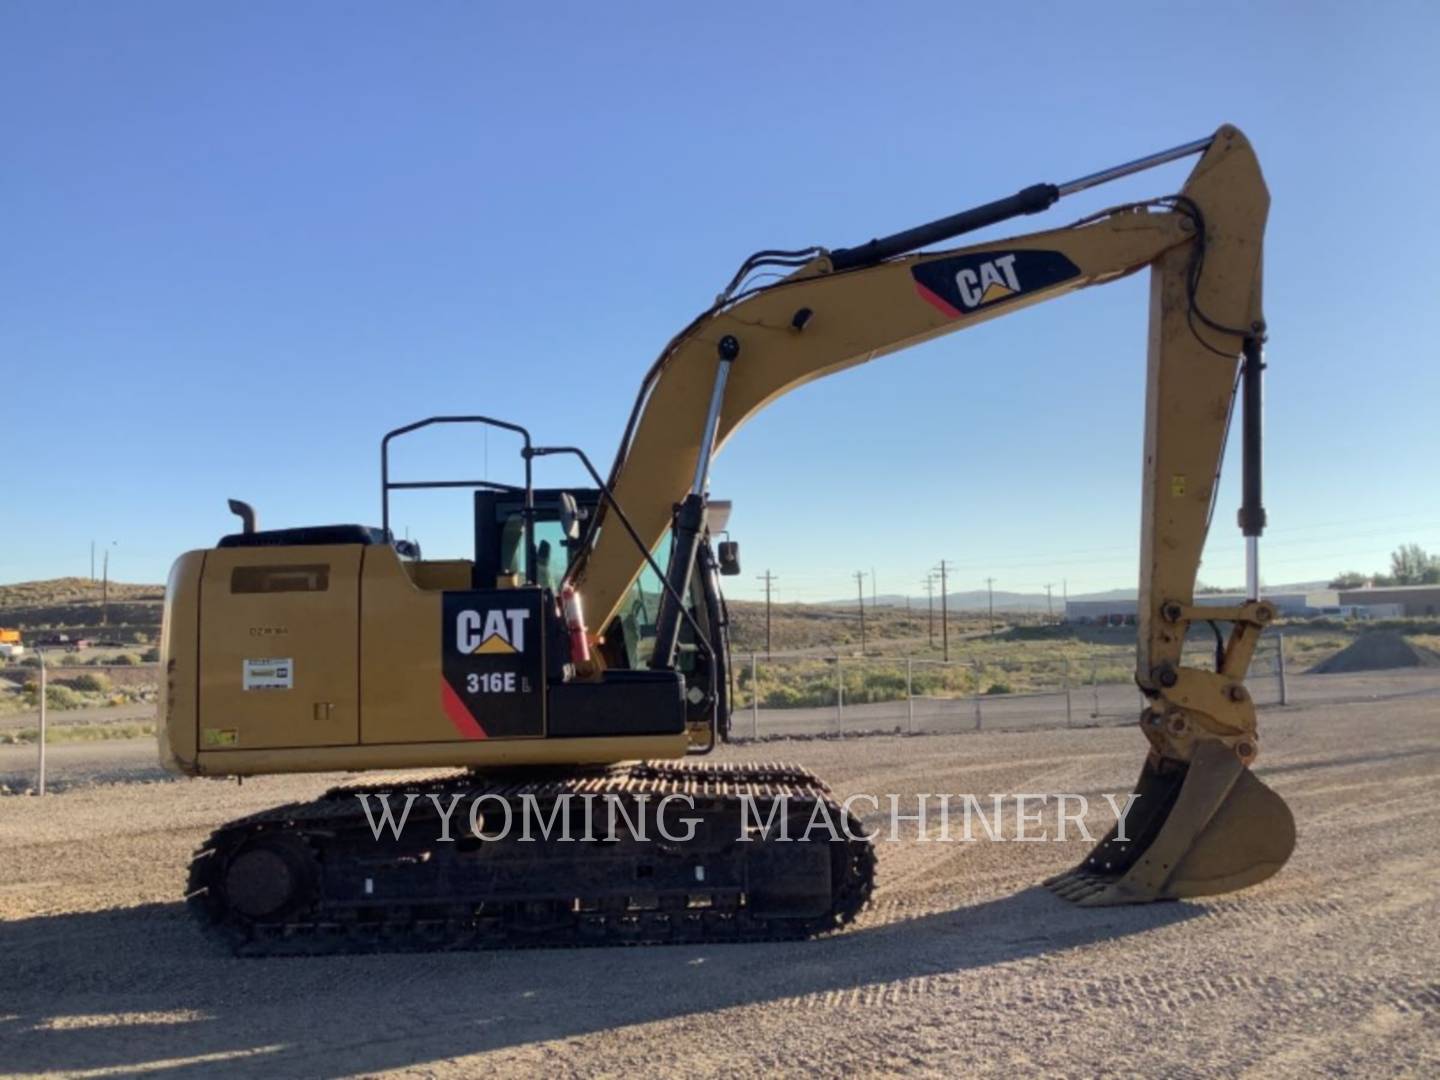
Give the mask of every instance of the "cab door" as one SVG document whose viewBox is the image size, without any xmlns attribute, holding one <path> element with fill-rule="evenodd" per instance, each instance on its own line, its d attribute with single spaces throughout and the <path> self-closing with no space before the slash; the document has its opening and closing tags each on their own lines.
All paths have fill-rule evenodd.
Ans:
<svg viewBox="0 0 1440 1080">
<path fill-rule="evenodd" d="M 207 553 L 200 595 L 198 744 L 202 751 L 244 750 L 348 745 L 358 743 L 359 582 L 363 548 L 362 544 L 282 547 L 243 547 L 215 549 Z"/>
</svg>

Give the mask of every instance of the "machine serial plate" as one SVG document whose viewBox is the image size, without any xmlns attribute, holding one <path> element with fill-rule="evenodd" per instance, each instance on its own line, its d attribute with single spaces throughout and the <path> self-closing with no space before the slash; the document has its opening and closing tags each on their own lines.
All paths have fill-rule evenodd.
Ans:
<svg viewBox="0 0 1440 1080">
<path fill-rule="evenodd" d="M 289 690 L 293 688 L 294 676 L 294 664 L 292 658 L 264 658 L 250 659 L 243 659 L 242 685 L 244 690 Z"/>
</svg>

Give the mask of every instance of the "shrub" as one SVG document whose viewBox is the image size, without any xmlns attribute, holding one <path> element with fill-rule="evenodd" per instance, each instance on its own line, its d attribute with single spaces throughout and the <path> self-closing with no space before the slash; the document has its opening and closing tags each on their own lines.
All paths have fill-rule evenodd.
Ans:
<svg viewBox="0 0 1440 1080">
<path fill-rule="evenodd" d="M 157 663 L 160 659 L 160 649 L 152 646 L 141 655 L 141 661 L 148 663 Z"/>
<path fill-rule="evenodd" d="M 1013 692 L 1012 687 L 1007 683 L 1001 681 L 990 684 L 984 692 L 987 695 L 998 695 L 1009 694 Z"/>
<path fill-rule="evenodd" d="M 881 671 L 870 672 L 865 680 L 865 687 L 869 692 L 872 700 L 891 700 L 904 697 L 906 685 L 905 677 L 902 673 Z"/>
<path fill-rule="evenodd" d="M 46 692 L 46 703 L 49 708 L 63 710 L 79 708 L 84 705 L 83 699 L 71 688 L 61 685 L 47 685 Z M 30 696 L 34 697 L 38 691 L 38 687 Z"/>
<path fill-rule="evenodd" d="M 780 686 L 767 691 L 762 700 L 762 705 L 767 708 L 794 708 L 800 706 L 800 694 L 793 688 L 786 686 Z"/>
<path fill-rule="evenodd" d="M 108 661 L 109 664 L 117 666 L 134 666 L 140 662 L 135 655 L 127 653 L 122 653 L 116 655 Z"/>
<path fill-rule="evenodd" d="M 104 693 L 109 692 L 111 688 L 111 680 L 103 673 L 83 673 L 77 676 L 56 680 L 57 684 L 65 686 L 79 692 Z"/>
</svg>

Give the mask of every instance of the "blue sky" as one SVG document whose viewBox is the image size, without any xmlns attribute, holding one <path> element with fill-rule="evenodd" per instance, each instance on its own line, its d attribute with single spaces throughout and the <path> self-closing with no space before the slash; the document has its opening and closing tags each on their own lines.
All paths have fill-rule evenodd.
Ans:
<svg viewBox="0 0 1440 1080">
<path fill-rule="evenodd" d="M 1269 354 L 1265 577 L 1276 583 L 1379 568 L 1400 541 L 1439 548 L 1440 224 L 1432 193 L 1440 170 L 1440 18 L 1434 5 L 1055 5 L 985 14 L 966 4 L 109 4 L 10 1 L 0 12 L 0 221 L 0 427 L 6 444 L 0 582 L 88 572 L 91 540 L 110 546 L 114 577 L 160 581 L 174 555 L 231 531 L 227 495 L 255 502 L 265 526 L 378 519 L 377 441 L 385 429 L 437 412 L 483 412 L 529 424 L 541 441 L 577 443 L 608 464 L 641 375 L 665 340 L 716 294 L 742 258 L 757 247 L 846 246 L 1045 181 L 1057 182 L 1238 123 L 1256 144 L 1274 198 L 1266 251 Z M 853 570 L 876 568 L 881 592 L 914 592 L 940 557 L 955 562 L 951 588 L 1103 589 L 1136 580 L 1146 284 L 1141 277 L 1048 304 L 803 388 L 760 415 L 723 452 L 712 475 L 715 494 L 732 498 L 747 569 L 730 592 L 752 597 L 767 566 L 791 601 L 848 596 Z M 405 449 L 399 468 L 420 474 L 517 473 L 501 441 L 440 435 Z M 435 555 L 467 552 L 468 506 L 454 494 L 401 502 L 395 517 Z M 1063 223 L 1104 204 L 1177 190 L 1185 163 L 1077 197 L 1004 233 Z M 1235 467 L 1229 469 L 1201 579 L 1219 585 L 1242 580 Z M 576 482 L 563 465 L 544 478 Z"/>
</svg>

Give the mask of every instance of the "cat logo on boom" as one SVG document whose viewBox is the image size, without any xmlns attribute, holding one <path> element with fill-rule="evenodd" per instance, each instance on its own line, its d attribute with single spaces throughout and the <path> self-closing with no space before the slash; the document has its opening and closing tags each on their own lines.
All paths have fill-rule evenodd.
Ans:
<svg viewBox="0 0 1440 1080">
<path fill-rule="evenodd" d="M 951 318 L 964 316 L 1023 295 L 1039 292 L 1079 276 L 1081 271 L 1061 252 L 1038 249 L 978 252 L 942 257 L 912 267 L 911 273 L 920 297 Z"/>
<path fill-rule="evenodd" d="M 966 308 L 972 308 L 1004 298 L 1020 291 L 1021 287 L 1015 269 L 1016 254 L 1010 253 L 979 264 L 976 268 L 964 267 L 956 272 L 955 279 L 958 292 Z"/>
<path fill-rule="evenodd" d="M 524 609 L 490 609 L 482 616 L 480 612 L 472 609 L 464 609 L 456 615 L 456 649 L 462 654 L 471 655 L 523 653 L 525 648 L 524 629 L 531 612 Z"/>
</svg>

